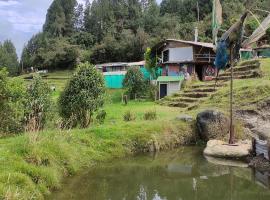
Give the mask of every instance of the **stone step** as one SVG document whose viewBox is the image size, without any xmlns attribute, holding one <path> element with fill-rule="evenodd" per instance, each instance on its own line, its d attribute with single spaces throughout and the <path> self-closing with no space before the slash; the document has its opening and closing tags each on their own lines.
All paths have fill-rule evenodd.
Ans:
<svg viewBox="0 0 270 200">
<path fill-rule="evenodd" d="M 169 101 L 168 106 L 173 107 L 185 108 L 189 107 L 189 104 L 184 103 L 180 102 L 170 102 Z"/>
<path fill-rule="evenodd" d="M 247 79 L 254 78 L 262 76 L 261 75 L 254 72 L 255 73 L 251 73 L 246 75 L 241 75 L 235 76 L 232 78 L 237 79 Z M 224 80 L 222 81 L 229 80 L 230 80 L 230 75 L 225 75 L 227 76 L 218 77 L 218 80 Z"/>
<path fill-rule="evenodd" d="M 196 98 L 203 98 L 208 96 L 210 94 L 206 93 L 185 93 L 184 92 L 183 97 Z"/>
<path fill-rule="evenodd" d="M 198 99 L 196 98 L 191 98 L 183 97 L 179 97 L 177 98 L 173 98 L 170 100 L 176 102 L 176 101 L 184 103 L 193 103 L 198 101 Z"/>
<path fill-rule="evenodd" d="M 258 70 L 252 70 L 248 71 L 243 71 L 233 72 L 233 75 L 236 76 L 241 76 L 248 75 L 256 73 L 259 73 Z M 231 74 L 231 72 L 229 71 L 226 72 L 221 74 L 220 73 L 219 77 L 230 76 Z"/>
<path fill-rule="evenodd" d="M 237 66 L 234 68 L 234 72 L 246 71 L 259 69 L 260 68 L 260 64 L 252 64 L 254 65 L 249 65 Z"/>
<path fill-rule="evenodd" d="M 214 89 L 214 87 L 209 88 L 211 87 L 207 88 L 199 88 L 201 89 L 197 88 L 199 89 L 194 88 L 194 89 L 185 90 L 184 92 L 193 92 L 204 93 L 215 92 L 218 90 Z"/>
<path fill-rule="evenodd" d="M 193 89 L 198 88 L 214 88 L 216 85 L 217 88 L 220 87 L 226 86 L 226 84 L 222 83 L 218 82 L 220 83 L 217 83 L 217 85 L 213 82 L 214 83 L 207 84 L 193 85 L 192 84 L 191 88 L 195 88 Z"/>
</svg>

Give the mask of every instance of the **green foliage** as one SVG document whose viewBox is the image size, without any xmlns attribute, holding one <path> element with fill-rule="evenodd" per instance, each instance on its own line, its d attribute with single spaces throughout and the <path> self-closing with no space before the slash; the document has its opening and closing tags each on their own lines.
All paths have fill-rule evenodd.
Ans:
<svg viewBox="0 0 270 200">
<path fill-rule="evenodd" d="M 33 67 L 34 68 L 43 69 L 47 69 L 51 70 L 60 69 L 74 68 L 76 65 L 80 56 L 80 50 L 78 46 L 70 44 L 65 38 L 49 38 L 46 34 L 40 33 L 32 37 L 32 39 L 28 42 L 27 46 L 23 49 L 22 58 L 22 62 L 24 69 Z"/>
<path fill-rule="evenodd" d="M 103 106 L 104 102 L 104 98 L 105 88 L 104 80 L 102 74 L 96 70 L 94 66 L 88 63 L 80 64 L 76 72 L 66 86 L 66 87 L 62 93 L 59 100 L 60 114 L 64 119 L 68 121 L 72 127 L 79 125 L 83 128 L 85 128 L 89 126 L 93 115 L 99 108 Z"/>
<path fill-rule="evenodd" d="M 26 130 L 31 132 L 34 131 L 39 131 L 43 129 L 47 119 L 50 108 L 52 104 L 51 95 L 51 91 L 47 83 L 43 81 L 41 77 L 37 74 L 32 81 L 28 89 L 27 97 L 27 101 L 25 103 L 25 110 Z"/>
<path fill-rule="evenodd" d="M 52 37 L 69 36 L 73 33 L 74 29 L 74 23 L 75 9 L 74 9 L 77 4 L 77 0 L 54 0 L 47 12 L 46 21 L 43 28 L 44 32 L 45 32 L 52 36 Z"/>
<path fill-rule="evenodd" d="M 184 0 L 163 0 L 159 6 L 155 0 L 95 0 L 86 4 L 85 8 L 74 0 L 54 0 L 49 9 L 42 33 L 33 37 L 25 48 L 22 58 L 22 62 L 26 68 L 34 67 L 52 69 L 61 68 L 70 68 L 76 66 L 77 61 L 96 63 L 117 62 L 129 62 L 142 60 L 147 47 L 151 47 L 165 38 L 171 38 L 187 40 L 194 40 L 194 28 L 198 26 L 199 32 L 199 41 L 204 42 L 212 42 L 211 20 L 212 16 L 212 0 Z M 221 29 L 226 30 L 238 19 L 245 9 L 245 0 L 222 0 L 224 22 Z M 250 8 L 259 8 L 267 10 L 269 4 L 268 0 L 257 0 L 251 2 Z M 255 24 L 254 18 L 250 17 L 247 23 L 245 33 L 247 37 L 254 31 Z M 256 12 L 257 17 L 261 20 L 267 15 L 263 12 Z M 199 17 L 197 11 L 197 1 L 200 9 Z M 269 30 L 266 35 L 266 40 L 270 38 Z"/>
<path fill-rule="evenodd" d="M 96 117 L 96 118 L 100 124 L 103 124 L 105 120 L 107 114 L 105 110 L 100 110 L 102 111 L 99 111 Z"/>
<path fill-rule="evenodd" d="M 123 116 L 123 120 L 127 122 L 131 121 L 135 121 L 136 119 L 136 115 L 129 110 L 130 111 L 126 111 Z"/>
<path fill-rule="evenodd" d="M 146 62 L 145 67 L 154 79 L 157 78 L 156 72 L 157 64 L 156 66 L 157 61 L 157 57 L 155 56 L 156 57 L 152 57 L 152 53 L 151 48 L 147 48 L 145 54 L 144 58 L 145 62 Z"/>
<path fill-rule="evenodd" d="M 146 85 L 144 79 L 144 77 L 142 73 L 138 67 L 131 67 L 133 68 L 129 68 L 126 75 L 124 80 L 123 81 L 123 85 L 125 89 L 127 94 L 129 95 L 131 99 L 134 99 L 136 97 L 140 97 L 144 95 L 145 93 Z"/>
<path fill-rule="evenodd" d="M 3 42 L 3 44 L 0 43 L 0 68 L 6 67 L 10 75 L 17 75 L 19 70 L 18 68 L 19 66 L 16 50 L 15 46 L 14 45 L 11 40 L 7 40 Z"/>
<path fill-rule="evenodd" d="M 0 70 L 0 125 L 0 136 L 6 135 L 10 133 L 17 133 L 22 132 L 23 128 L 23 124 L 22 123 L 24 115 L 24 105 L 23 107 L 24 99 L 26 92 L 24 86 L 23 80 L 15 78 L 10 78 L 9 79 L 7 70 L 5 68 Z"/>
<path fill-rule="evenodd" d="M 157 100 L 156 99 L 156 96 L 158 91 L 158 87 L 156 85 L 149 83 L 147 84 L 146 85 L 146 94 L 149 99 L 153 101 Z"/>
</svg>

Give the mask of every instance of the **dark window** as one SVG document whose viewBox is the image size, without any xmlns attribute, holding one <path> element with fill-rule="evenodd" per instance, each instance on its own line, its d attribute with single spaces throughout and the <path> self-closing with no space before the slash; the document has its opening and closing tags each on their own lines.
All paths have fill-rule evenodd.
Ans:
<svg viewBox="0 0 270 200">
<path fill-rule="evenodd" d="M 169 60 L 169 50 L 167 50 L 163 52 L 163 62 L 168 62 Z"/>
</svg>

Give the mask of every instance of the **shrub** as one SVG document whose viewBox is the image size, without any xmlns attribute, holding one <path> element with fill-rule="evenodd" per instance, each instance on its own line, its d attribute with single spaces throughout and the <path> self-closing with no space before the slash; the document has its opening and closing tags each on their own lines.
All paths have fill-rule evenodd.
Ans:
<svg viewBox="0 0 270 200">
<path fill-rule="evenodd" d="M 128 69 L 127 73 L 123 82 L 123 85 L 126 90 L 126 92 L 130 97 L 130 99 L 134 99 L 136 95 L 138 97 L 139 97 L 144 95 L 146 88 L 144 77 L 139 67 L 132 67 Z"/>
<path fill-rule="evenodd" d="M 96 117 L 96 118 L 100 124 L 103 124 L 105 120 L 107 114 L 105 110 L 100 110 L 102 111 L 99 111 Z"/>
<path fill-rule="evenodd" d="M 155 110 L 153 111 L 147 111 L 144 115 L 144 120 L 156 120 L 157 118 L 157 114 Z"/>
<path fill-rule="evenodd" d="M 123 117 L 124 121 L 129 122 L 127 121 L 132 121 L 136 120 L 136 117 L 131 111 L 127 111 L 127 113 L 126 111 Z"/>
<path fill-rule="evenodd" d="M 23 131 L 23 127 L 24 109 L 23 103 L 25 99 L 26 90 L 25 89 L 23 80 L 18 78 L 10 78 L 9 79 L 7 70 L 5 68 L 0 70 L 0 134 L 1 136 L 6 135 L 12 133 L 18 133 Z"/>
<path fill-rule="evenodd" d="M 151 100 L 153 101 L 156 100 L 157 90 L 158 92 L 158 87 L 156 85 L 149 83 L 147 87 L 147 97 Z"/>
<path fill-rule="evenodd" d="M 52 103 L 51 96 L 51 91 L 48 84 L 42 80 L 41 76 L 39 75 L 35 75 L 32 82 L 29 87 L 28 89 L 27 98 L 27 102 L 25 102 L 25 106 L 26 110 L 25 114 L 26 124 L 26 131 L 39 131 L 43 129 L 47 119 L 50 108 Z"/>
<path fill-rule="evenodd" d="M 68 122 L 70 127 L 74 127 L 78 125 L 82 128 L 86 128 L 90 125 L 93 115 L 99 108 L 103 106 L 104 102 L 105 88 L 104 79 L 101 73 L 96 70 L 94 66 L 88 63 L 80 64 L 76 72 L 66 86 L 64 90 L 61 94 L 59 100 L 59 106 L 60 114 L 63 119 Z"/>
</svg>

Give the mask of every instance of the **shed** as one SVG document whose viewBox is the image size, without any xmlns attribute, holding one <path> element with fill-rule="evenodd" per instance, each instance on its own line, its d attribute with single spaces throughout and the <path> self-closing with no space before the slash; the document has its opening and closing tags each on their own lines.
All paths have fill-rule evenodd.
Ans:
<svg viewBox="0 0 270 200">
<path fill-rule="evenodd" d="M 160 99 L 177 92 L 181 89 L 181 85 L 184 79 L 184 76 L 160 76 L 159 78 L 158 76 L 157 82 L 159 90 L 159 97 Z"/>
<path fill-rule="evenodd" d="M 255 48 L 254 47 L 255 56 L 259 58 L 270 58 L 270 45 L 263 45 L 263 46 Z"/>
</svg>

